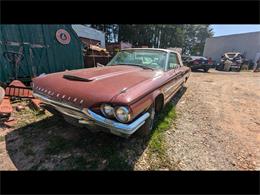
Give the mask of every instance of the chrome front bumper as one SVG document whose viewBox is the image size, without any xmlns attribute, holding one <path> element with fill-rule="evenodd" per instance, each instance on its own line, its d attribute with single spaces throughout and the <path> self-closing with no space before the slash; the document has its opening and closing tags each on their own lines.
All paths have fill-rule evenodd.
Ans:
<svg viewBox="0 0 260 195">
<path fill-rule="evenodd" d="M 44 103 L 53 107 L 58 111 L 66 115 L 77 119 L 80 124 L 93 124 L 101 126 L 110 129 L 110 132 L 116 135 L 121 136 L 130 136 L 144 124 L 146 119 L 151 115 L 147 113 L 146 113 L 141 116 L 133 121 L 132 123 L 128 124 L 121 123 L 110 119 L 108 119 L 86 108 L 82 109 L 82 110 L 63 103 L 57 102 L 50 99 L 44 96 L 37 94 L 34 93 L 33 95 Z"/>
</svg>

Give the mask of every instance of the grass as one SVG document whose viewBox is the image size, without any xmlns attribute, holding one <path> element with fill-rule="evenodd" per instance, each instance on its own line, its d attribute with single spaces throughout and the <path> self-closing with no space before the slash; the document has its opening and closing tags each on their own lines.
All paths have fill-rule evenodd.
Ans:
<svg viewBox="0 0 260 195">
<path fill-rule="evenodd" d="M 0 142 L 6 141 L 5 140 L 5 136 L 0 136 Z"/>
<path fill-rule="evenodd" d="M 25 107 L 25 109 L 18 112 L 16 112 L 20 114 L 18 115 L 23 117 L 17 122 L 16 128 L 20 128 L 29 125 L 34 122 L 39 121 L 48 117 L 49 115 L 48 113 L 47 115 L 42 112 L 30 109 L 28 105 L 28 102 L 23 102 L 18 105 L 21 105 Z"/>
<path fill-rule="evenodd" d="M 151 136 L 150 139 L 148 146 L 148 154 L 150 158 L 152 155 L 156 155 L 156 156 L 161 162 L 165 162 L 166 158 L 166 152 L 164 136 L 165 131 L 167 131 L 171 126 L 173 121 L 176 117 L 176 113 L 174 104 L 173 103 L 169 103 L 163 111 L 159 114 L 158 119 L 155 125 L 155 127 Z"/>
</svg>

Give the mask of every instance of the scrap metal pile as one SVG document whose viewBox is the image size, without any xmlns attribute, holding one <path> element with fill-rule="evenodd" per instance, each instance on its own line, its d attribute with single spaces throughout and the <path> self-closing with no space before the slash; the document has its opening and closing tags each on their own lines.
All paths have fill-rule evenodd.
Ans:
<svg viewBox="0 0 260 195">
<path fill-rule="evenodd" d="M 3 124 L 8 127 L 13 127 L 16 123 L 16 122 L 15 118 L 11 117 L 13 110 L 12 102 L 15 100 L 23 100 L 25 99 L 30 101 L 30 105 L 32 105 L 32 108 L 37 111 L 44 112 L 44 109 L 40 106 L 41 102 L 41 101 L 33 97 L 31 87 L 28 87 L 18 80 L 14 80 L 9 85 L 3 84 L 5 83 L 0 83 L 0 124 Z M 17 111 L 21 111 L 23 108 L 23 106 L 17 104 L 16 109 Z"/>
<path fill-rule="evenodd" d="M 104 65 L 108 63 L 111 57 L 111 56 L 108 51 L 104 48 L 100 47 L 99 44 L 93 45 L 94 44 L 90 44 L 85 48 L 84 53 L 85 58 L 84 59 L 85 67 L 96 67 L 98 63 L 100 64 L 104 64 Z"/>
</svg>

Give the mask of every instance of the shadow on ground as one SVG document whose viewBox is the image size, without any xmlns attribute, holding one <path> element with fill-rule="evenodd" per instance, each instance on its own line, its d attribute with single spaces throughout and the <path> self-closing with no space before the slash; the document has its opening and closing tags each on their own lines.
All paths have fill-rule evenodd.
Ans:
<svg viewBox="0 0 260 195">
<path fill-rule="evenodd" d="M 74 127 L 57 117 L 52 116 L 38 122 L 32 123 L 23 127 L 16 129 L 8 134 L 6 137 L 6 147 L 12 161 L 18 170 L 133 170 L 135 165 L 135 164 L 147 147 L 149 139 L 142 138 L 134 135 L 132 138 L 126 139 L 109 134 L 100 132 L 98 133 L 91 133 L 86 129 Z M 186 88 L 182 88 L 174 97 L 172 101 L 174 106 L 176 105 L 186 90 Z"/>
</svg>

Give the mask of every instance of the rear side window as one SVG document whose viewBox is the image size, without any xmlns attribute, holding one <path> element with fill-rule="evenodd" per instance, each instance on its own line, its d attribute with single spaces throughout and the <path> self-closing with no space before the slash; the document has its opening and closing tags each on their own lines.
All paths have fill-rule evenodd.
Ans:
<svg viewBox="0 0 260 195">
<path fill-rule="evenodd" d="M 180 66 L 179 60 L 178 59 L 177 54 L 173 53 L 170 53 L 169 58 L 167 69 L 170 70 L 178 67 L 179 66 Z"/>
</svg>

